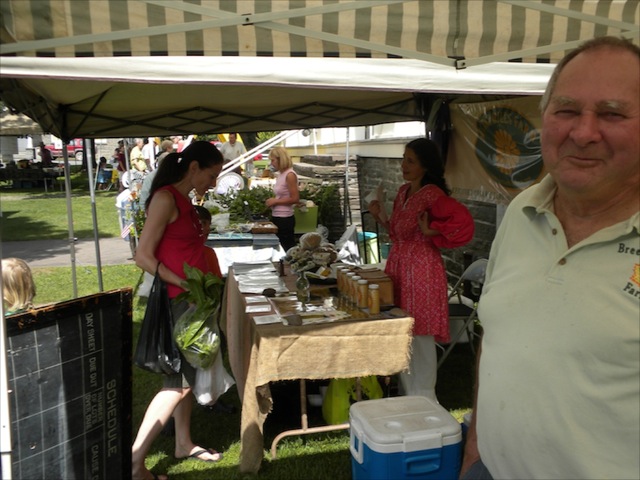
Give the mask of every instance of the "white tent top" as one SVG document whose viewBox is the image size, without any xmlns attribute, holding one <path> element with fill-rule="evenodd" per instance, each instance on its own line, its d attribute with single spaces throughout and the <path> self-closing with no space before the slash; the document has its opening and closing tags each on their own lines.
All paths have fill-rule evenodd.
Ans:
<svg viewBox="0 0 640 480">
<path fill-rule="evenodd" d="M 425 118 L 424 95 L 444 93 L 539 94 L 543 89 L 553 64 L 569 50 L 593 36 L 612 35 L 638 39 L 639 0 L 460 0 L 452 1 L 390 0 L 201 0 L 197 3 L 180 0 L 1 0 L 0 5 L 0 98 L 12 107 L 25 113 L 60 138 L 150 135 L 236 131 L 282 130 L 291 128 L 360 125 Z"/>
<path fill-rule="evenodd" d="M 56 131 L 63 115 L 70 128 L 69 137 L 104 137 L 201 133 L 227 131 L 256 131 L 371 124 L 421 119 L 421 113 L 414 99 L 415 92 L 505 94 L 541 94 L 554 66 L 547 64 L 493 64 L 463 70 L 445 69 L 432 63 L 414 60 L 388 59 L 201 57 L 60 58 L 4 57 L 0 69 L 3 79 L 3 97 L 37 117 L 46 130 Z M 65 106 L 63 110 L 55 109 L 52 105 Z"/>
</svg>

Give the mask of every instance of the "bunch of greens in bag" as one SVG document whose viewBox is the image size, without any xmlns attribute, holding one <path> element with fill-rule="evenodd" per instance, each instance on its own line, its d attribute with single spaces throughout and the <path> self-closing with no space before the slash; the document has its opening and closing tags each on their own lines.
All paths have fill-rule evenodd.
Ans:
<svg viewBox="0 0 640 480">
<path fill-rule="evenodd" d="M 185 285 L 185 292 L 178 295 L 177 300 L 183 300 L 191 304 L 188 310 L 179 317 L 175 323 L 173 334 L 176 344 L 188 362 L 196 368 L 207 368 L 212 365 L 220 348 L 220 338 L 217 326 L 217 317 L 219 313 L 224 283 L 220 278 L 210 273 L 205 274 L 197 268 L 191 267 L 185 263 L 184 270 L 186 276 Z"/>
</svg>

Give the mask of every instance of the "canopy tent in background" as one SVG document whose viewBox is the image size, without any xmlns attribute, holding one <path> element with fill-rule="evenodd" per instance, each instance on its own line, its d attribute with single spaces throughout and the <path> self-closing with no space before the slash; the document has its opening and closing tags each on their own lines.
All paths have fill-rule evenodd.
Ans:
<svg viewBox="0 0 640 480">
<path fill-rule="evenodd" d="M 541 93 L 553 63 L 586 38 L 608 34 L 638 38 L 638 0 L 528 0 L 463 1 L 375 0 L 334 1 L 202 0 L 198 2 L 143 0 L 120 0 L 112 3 L 99 0 L 4 0 L 0 4 L 0 96 L 8 104 L 31 117 L 60 138 L 154 135 L 224 131 L 252 131 L 331 126 L 362 125 L 427 118 L 423 95 L 444 92 L 527 94 Z"/>
<path fill-rule="evenodd" d="M 43 130 L 41 126 L 30 118 L 25 115 L 11 113 L 8 108 L 2 107 L 0 110 L 0 136 L 21 136 L 38 135 L 43 133 Z"/>
</svg>

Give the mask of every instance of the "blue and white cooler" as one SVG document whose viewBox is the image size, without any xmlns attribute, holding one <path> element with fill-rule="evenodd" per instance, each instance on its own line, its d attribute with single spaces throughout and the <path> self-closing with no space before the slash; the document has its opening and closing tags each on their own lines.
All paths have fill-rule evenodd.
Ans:
<svg viewBox="0 0 640 480">
<path fill-rule="evenodd" d="M 350 449 L 352 457 L 352 480 L 433 480 L 457 480 L 461 464 L 462 450 L 462 437 L 460 424 L 450 413 L 436 402 L 426 397 L 414 396 L 405 396 L 357 402 L 350 407 Z"/>
</svg>

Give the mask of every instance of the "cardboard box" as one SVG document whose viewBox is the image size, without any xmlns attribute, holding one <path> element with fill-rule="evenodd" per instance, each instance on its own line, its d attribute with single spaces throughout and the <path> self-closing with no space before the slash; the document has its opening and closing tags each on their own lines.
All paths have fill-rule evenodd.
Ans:
<svg viewBox="0 0 640 480">
<path fill-rule="evenodd" d="M 370 284 L 374 283 L 379 285 L 380 293 L 380 301 L 382 306 L 386 306 L 395 305 L 394 301 L 393 282 L 389 276 L 379 269 L 360 269 L 354 270 L 362 278 L 367 280 Z"/>
<path fill-rule="evenodd" d="M 276 225 L 270 222 L 255 222 L 251 230 L 251 233 L 256 234 L 260 234 L 277 233 L 278 229 Z"/>
<path fill-rule="evenodd" d="M 350 407 L 350 449 L 352 457 L 352 480 L 457 480 L 461 464 L 462 452 L 462 437 L 460 424 L 441 406 L 434 401 L 425 397 L 407 396 L 357 402 Z"/>
</svg>

